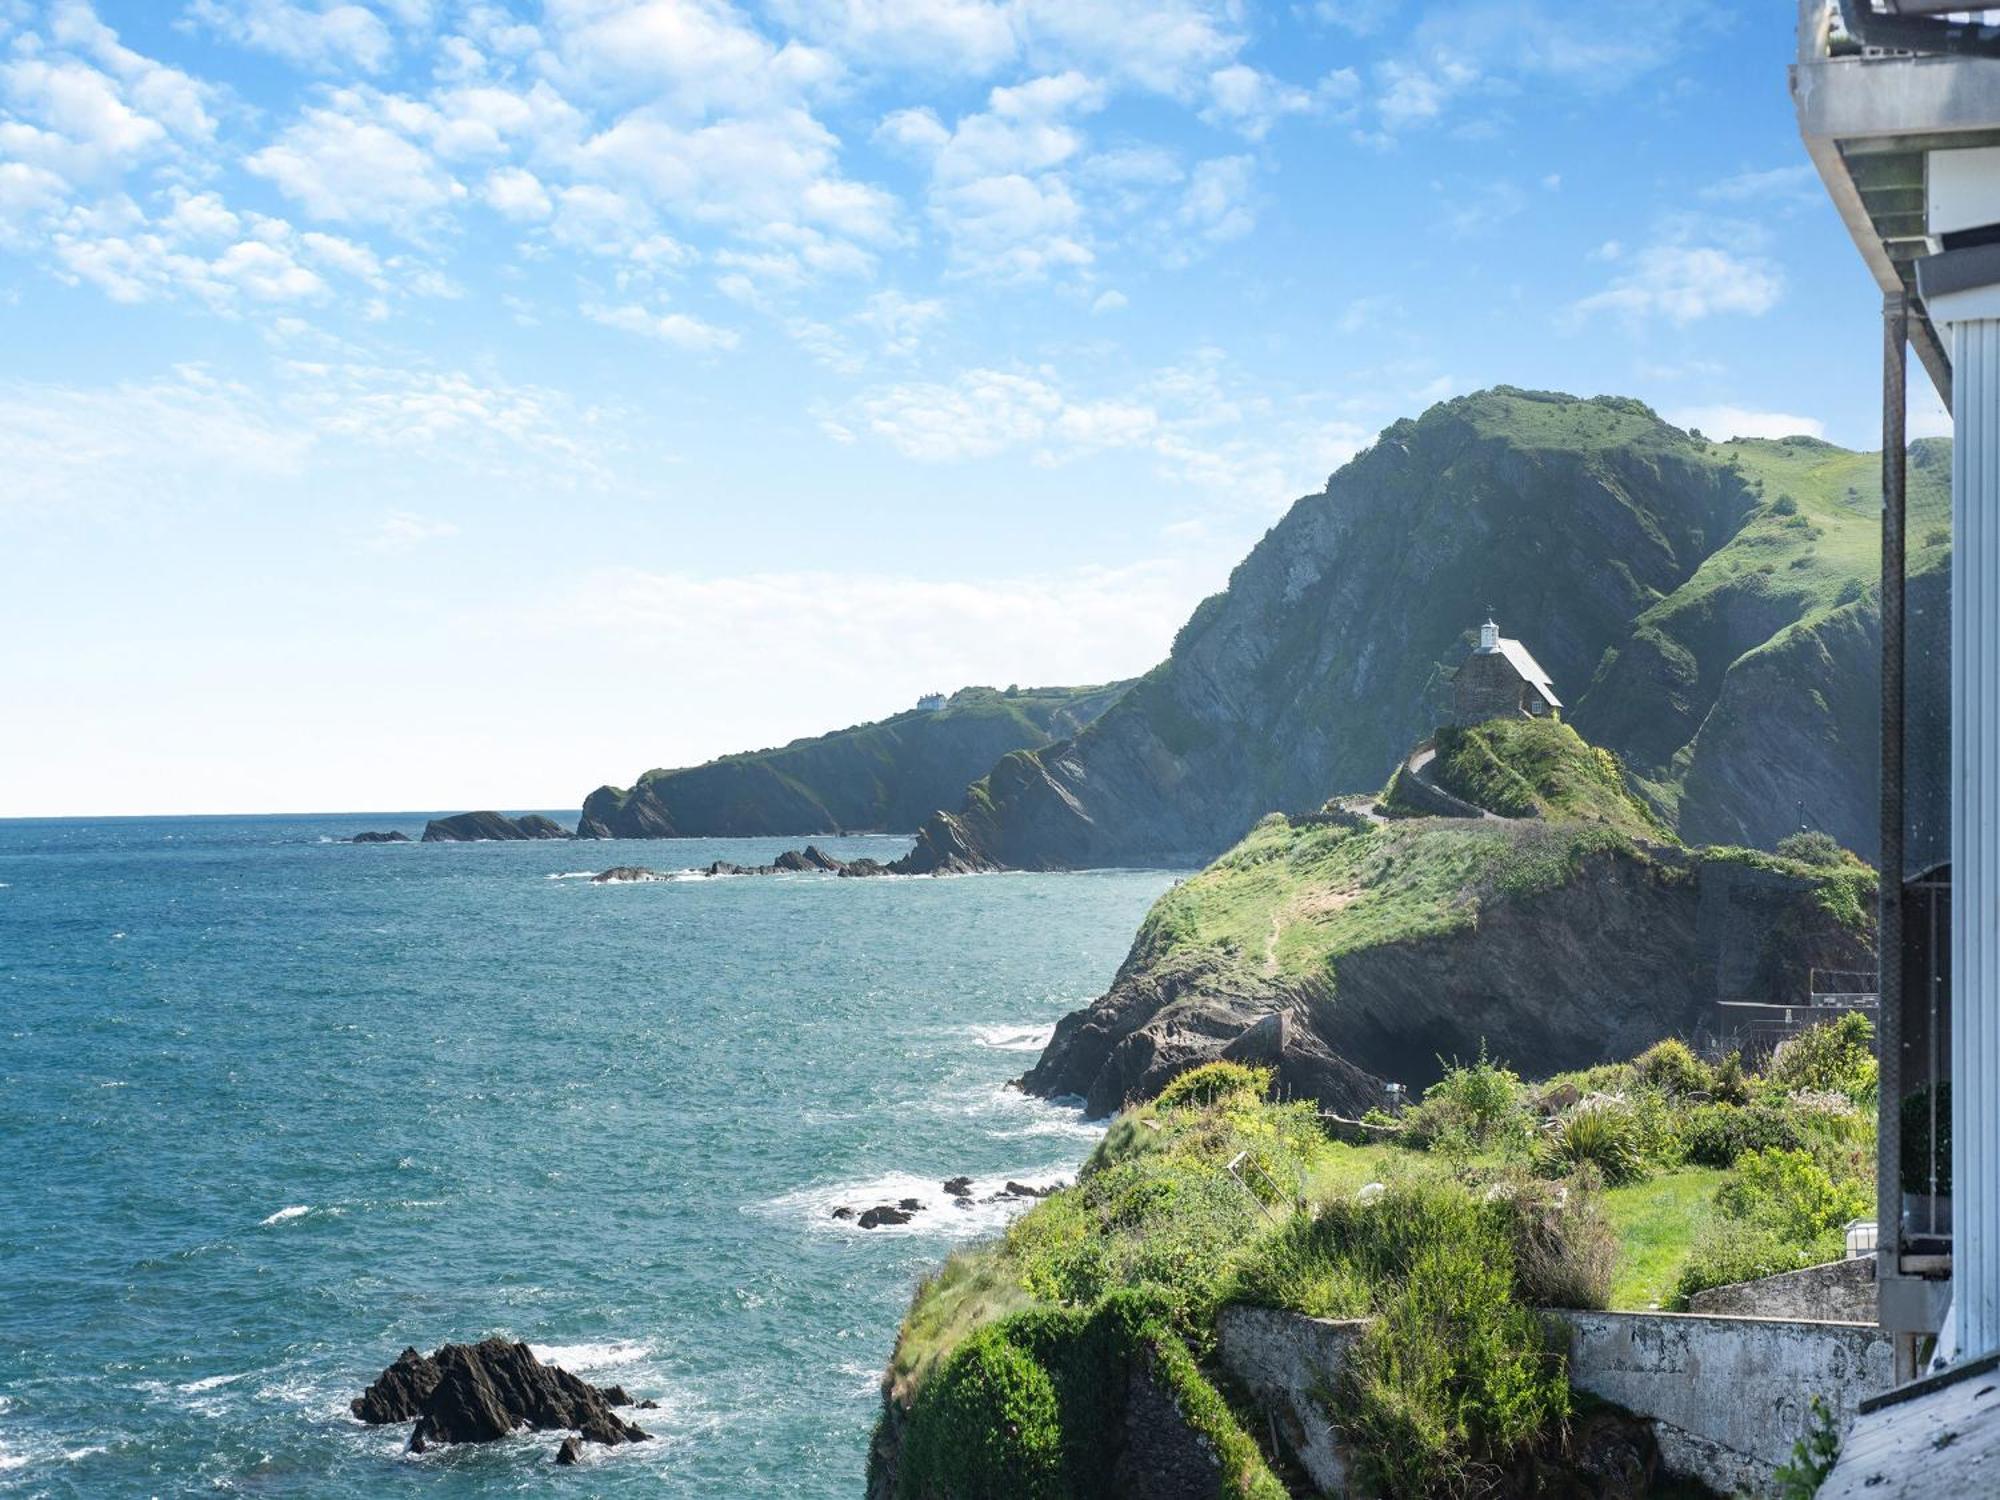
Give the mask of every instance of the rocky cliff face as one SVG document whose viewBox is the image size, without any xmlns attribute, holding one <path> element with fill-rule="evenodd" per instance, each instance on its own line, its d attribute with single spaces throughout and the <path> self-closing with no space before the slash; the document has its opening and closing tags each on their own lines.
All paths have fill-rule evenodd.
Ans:
<svg viewBox="0 0 2000 1500">
<path fill-rule="evenodd" d="M 1043 1096 L 1081 1095 L 1094 1115 L 1153 1094 L 1183 1069 L 1221 1056 L 1272 1063 L 1290 1090 L 1348 1114 L 1379 1101 L 1379 1078 L 1420 1086 L 1438 1077 L 1441 1059 L 1470 1058 L 1480 1049 L 1546 1073 L 1634 1055 L 1663 1036 L 1714 1034 L 1728 1023 L 1718 1000 L 1805 1001 L 1810 967 L 1861 969 L 1873 965 L 1873 873 L 1852 860 L 1821 867 L 1739 849 L 1693 849 L 1640 836 L 1642 809 L 1623 813 L 1602 795 L 1603 761 L 1566 728 L 1536 725 L 1541 743 L 1510 748 L 1552 816 L 1384 819 L 1350 814 L 1263 820 L 1243 843 L 1156 904 L 1108 994 L 1062 1021 L 1024 1086 Z M 1459 795 L 1477 791 L 1461 773 Z"/>
<path fill-rule="evenodd" d="M 1265 811 L 1315 807 L 1332 794 L 1380 785 L 1406 747 L 1441 719 L 1448 681 L 1487 606 L 1549 667 L 1579 726 L 1633 764 L 1650 799 L 1668 821 L 1768 842 L 1797 826 L 1796 788 L 1810 787 L 1813 816 L 1850 847 L 1873 849 L 1873 762 L 1852 752 L 1873 735 L 1875 459 L 1811 441 L 1713 444 L 1665 424 L 1639 402 L 1498 389 L 1438 405 L 1418 420 L 1396 423 L 1315 495 L 1302 498 L 1182 629 L 1171 656 L 1085 731 L 1052 747 L 1013 752 L 921 830 L 914 868 L 1055 868 L 1128 864 L 1202 864 L 1230 846 Z"/>
<path fill-rule="evenodd" d="M 906 831 L 918 826 L 934 809 L 958 798 L 969 781 L 1010 751 L 1045 746 L 1082 730 L 1125 690 L 1123 683 L 1098 687 L 1009 690 L 971 688 L 954 695 L 940 712 L 915 711 L 772 750 L 731 756 L 695 768 L 648 772 L 633 788 L 602 787 L 585 800 L 579 836 L 608 838 L 739 837 L 846 832 Z"/>
</svg>

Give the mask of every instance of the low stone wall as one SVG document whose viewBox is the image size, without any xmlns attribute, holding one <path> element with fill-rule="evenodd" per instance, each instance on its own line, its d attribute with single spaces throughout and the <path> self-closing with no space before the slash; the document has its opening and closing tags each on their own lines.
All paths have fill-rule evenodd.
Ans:
<svg viewBox="0 0 2000 1500">
<path fill-rule="evenodd" d="M 1807 1430 L 1811 1397 L 1820 1395 L 1837 1414 L 1844 1429 L 1863 1398 L 1893 1384 L 1892 1346 L 1887 1332 L 1869 1325 L 1688 1314 L 1560 1311 L 1547 1315 L 1567 1332 L 1571 1385 L 1651 1420 L 1663 1459 L 1674 1472 L 1697 1478 L 1722 1493 L 1768 1493 L 1776 1467 L 1790 1458 L 1794 1444 Z"/>
<path fill-rule="evenodd" d="M 1702 1291 L 1689 1300 L 1690 1311 L 1698 1314 L 1873 1324 L 1877 1320 L 1876 1257 L 1870 1254 Z"/>
<path fill-rule="evenodd" d="M 1848 1423 L 1863 1397 L 1889 1388 L 1893 1377 L 1890 1337 L 1872 1325 L 1745 1317 L 1551 1310 L 1545 1315 L 1567 1347 L 1571 1385 L 1649 1421 L 1664 1465 L 1723 1494 L 1769 1492 L 1775 1471 L 1806 1431 L 1811 1398 L 1818 1394 Z M 1218 1323 L 1218 1360 L 1325 1494 L 1347 1495 L 1351 1465 L 1336 1432 L 1326 1399 L 1366 1322 L 1331 1322 L 1263 1308 L 1224 1308 Z"/>
<path fill-rule="evenodd" d="M 1218 1358 L 1225 1371 L 1255 1403 L 1320 1490 L 1329 1495 L 1346 1494 L 1350 1464 L 1335 1432 L 1325 1400 L 1356 1341 L 1368 1325 L 1365 1321 L 1328 1321 L 1260 1307 L 1234 1306 L 1223 1309 L 1218 1320 Z"/>
</svg>

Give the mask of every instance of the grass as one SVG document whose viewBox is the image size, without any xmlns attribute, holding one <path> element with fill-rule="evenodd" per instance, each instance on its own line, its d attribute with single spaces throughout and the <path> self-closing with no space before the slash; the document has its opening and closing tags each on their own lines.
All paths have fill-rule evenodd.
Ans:
<svg viewBox="0 0 2000 1500">
<path fill-rule="evenodd" d="M 1689 1167 L 1604 1192 L 1603 1205 L 1618 1237 L 1619 1250 L 1610 1301 L 1614 1309 L 1641 1310 L 1667 1306 L 1672 1299 L 1676 1282 L 1697 1240 L 1715 1216 L 1714 1198 L 1727 1173 L 1713 1168 Z"/>
<path fill-rule="evenodd" d="M 1587 743 L 1568 724 L 1548 719 L 1499 719 L 1479 726 L 1442 728 L 1437 735 L 1432 774 L 1444 789 L 1469 802 L 1503 816 L 1593 822 L 1635 838 L 1669 840 L 1673 837 L 1655 814 L 1631 792 L 1615 755 Z"/>
</svg>

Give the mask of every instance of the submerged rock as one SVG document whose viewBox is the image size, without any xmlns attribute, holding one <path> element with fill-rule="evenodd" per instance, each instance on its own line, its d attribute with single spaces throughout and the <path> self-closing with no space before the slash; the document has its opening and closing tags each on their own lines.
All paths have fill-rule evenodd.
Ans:
<svg viewBox="0 0 2000 1500">
<path fill-rule="evenodd" d="M 663 873 L 646 867 L 630 866 L 620 866 L 608 869 L 591 877 L 591 883 L 633 883 L 665 880 L 671 878 Z"/>
<path fill-rule="evenodd" d="M 945 1181 L 942 1185 L 943 1191 L 948 1195 L 955 1197 L 962 1197 L 969 1194 L 973 1181 L 969 1176 L 959 1176 Z"/>
<path fill-rule="evenodd" d="M 407 835 L 397 830 L 387 831 L 365 831 L 354 835 L 349 842 L 356 844 L 387 844 L 412 842 Z"/>
<path fill-rule="evenodd" d="M 431 1444 L 498 1441 L 518 1428 L 571 1430 L 587 1441 L 610 1445 L 648 1440 L 646 1432 L 616 1415 L 613 1406 L 631 1404 L 621 1388 L 602 1391 L 557 1366 L 541 1363 L 526 1344 L 493 1339 L 474 1345 L 446 1344 L 427 1357 L 408 1347 L 349 1408 L 355 1416 L 372 1426 L 414 1420 L 410 1449 L 425 1452 Z"/>
<path fill-rule="evenodd" d="M 887 1205 L 881 1205 L 867 1210 L 860 1215 L 859 1226 L 865 1229 L 871 1229 L 885 1225 L 899 1225 L 911 1222 L 916 1210 L 907 1210 Z"/>
<path fill-rule="evenodd" d="M 554 1462 L 560 1466 L 573 1466 L 581 1462 L 581 1445 L 575 1437 L 567 1437 L 561 1442 L 556 1451 Z"/>
</svg>

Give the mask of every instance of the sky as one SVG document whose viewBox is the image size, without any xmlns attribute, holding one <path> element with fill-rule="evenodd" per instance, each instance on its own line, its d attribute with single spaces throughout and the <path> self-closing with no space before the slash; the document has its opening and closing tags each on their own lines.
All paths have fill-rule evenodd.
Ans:
<svg viewBox="0 0 2000 1500">
<path fill-rule="evenodd" d="M 1712 436 L 1804 432 L 1867 448 L 1879 438 L 1879 297 L 1804 158 L 1786 89 L 1793 6 L 1716 0 L 1300 0 L 0 0 L 0 816 L 575 806 L 593 786 L 894 713 L 931 688 L 1112 680 L 1161 660 L 1180 621 L 1279 516 L 1392 421 L 1493 383 L 1636 396 Z M 1948 428 L 1919 379 L 1913 432 Z"/>
</svg>

